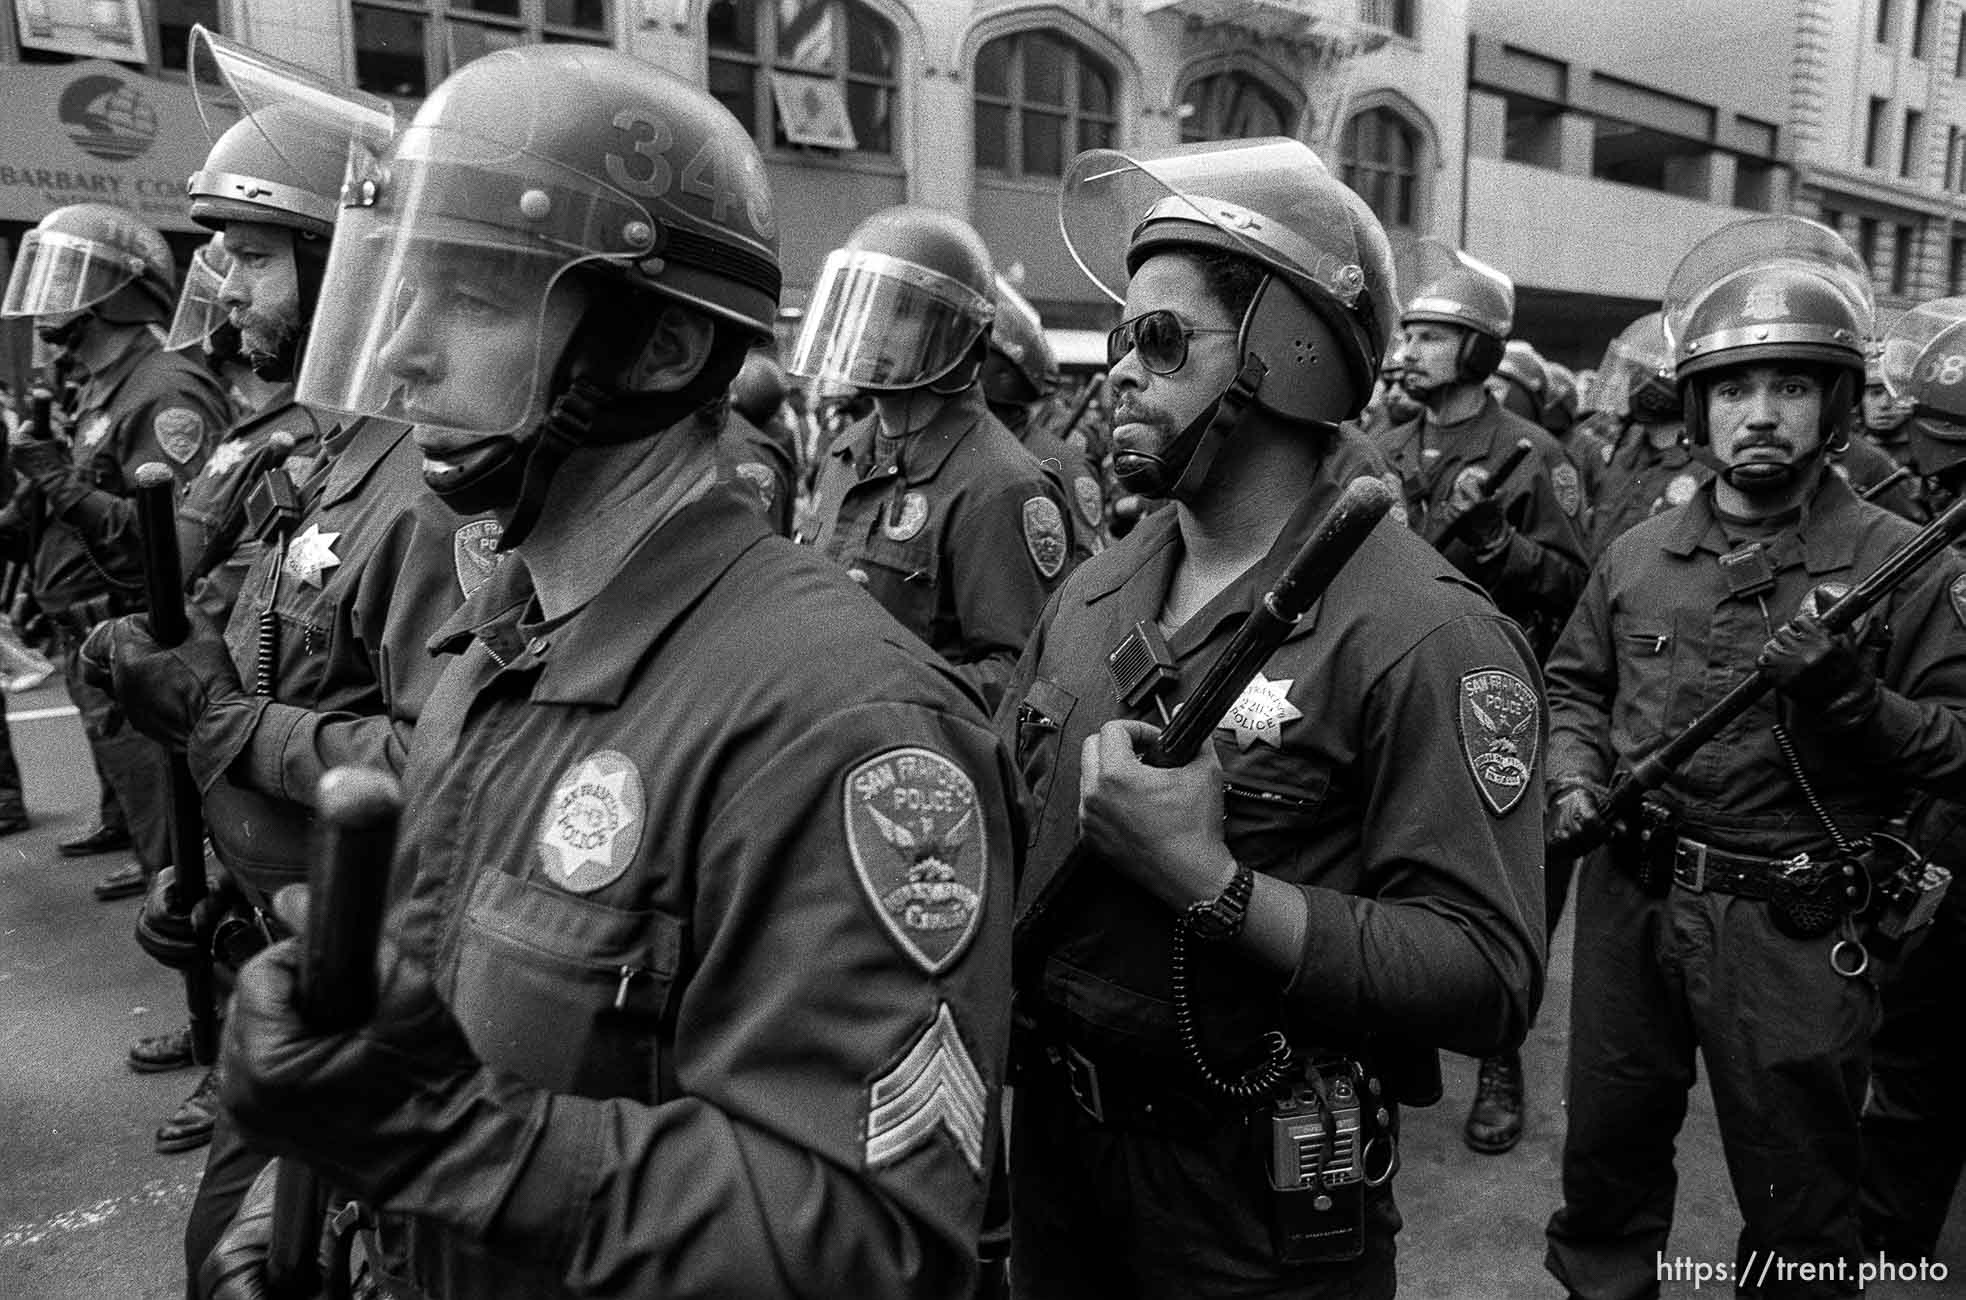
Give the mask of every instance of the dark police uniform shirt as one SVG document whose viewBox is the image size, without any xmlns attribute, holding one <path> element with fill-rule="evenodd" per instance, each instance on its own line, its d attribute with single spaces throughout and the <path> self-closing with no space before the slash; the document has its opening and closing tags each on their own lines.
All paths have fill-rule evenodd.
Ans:
<svg viewBox="0 0 1966 1300">
<path fill-rule="evenodd" d="M 526 1084 L 512 1114 L 462 1123 L 450 1151 L 393 1202 L 416 1217 L 384 1222 L 385 1270 L 444 1296 L 967 1297 L 1007 1036 L 1010 891 L 1020 848 L 1010 763 L 968 689 L 823 558 L 770 535 L 734 485 L 722 485 L 653 530 L 594 601 L 562 621 L 538 623 L 521 560 L 510 561 L 436 642 L 458 654 L 424 713 L 405 778 L 410 797 L 398 878 L 415 873 L 401 917 L 404 952 L 427 966 L 485 1064 Z"/>
<path fill-rule="evenodd" d="M 817 484 L 818 549 L 837 562 L 899 622 L 960 670 L 993 709 L 1046 599 L 1068 570 L 1071 542 L 1070 507 L 1032 454 L 988 411 L 977 388 L 951 400 L 927 427 L 902 439 L 898 460 L 876 464 L 878 417 L 870 416 L 847 429 L 830 447 Z"/>
<path fill-rule="evenodd" d="M 1614 542 L 1599 564 L 1547 667 L 1552 716 L 1551 786 L 1602 785 L 1675 734 L 1750 672 L 1764 643 L 1818 584 L 1854 584 L 1917 530 L 1902 518 L 1858 500 L 1841 477 L 1825 474 L 1803 517 L 1764 542 L 1775 572 L 1775 587 L 1760 597 L 1733 595 L 1720 559 L 1741 544 L 1716 513 L 1712 486 L 1702 486 L 1688 504 L 1645 521 Z M 1906 803 L 1907 783 L 1957 790 L 1966 770 L 1966 564 L 1948 552 L 1872 612 L 1861 642 L 1887 692 L 1876 718 L 1853 734 L 1829 735 L 1772 691 L 1696 755 L 1663 792 L 1685 812 L 1690 836 L 1734 852 L 1780 857 L 1827 847 L 1829 839 L 1789 772 L 1770 727 L 1786 719 L 1803 767 L 1834 818 L 1853 835 L 1878 827 Z"/>
<path fill-rule="evenodd" d="M 1613 541 L 1638 523 L 1668 509 L 1687 504 L 1712 474 L 1696 460 L 1676 432 L 1673 441 L 1663 448 L 1652 446 L 1651 433 L 1654 426 L 1626 421 L 1607 469 L 1592 534 L 1592 559 L 1600 557 Z M 1675 424 L 1672 428 L 1683 433 L 1683 426 Z"/>
<path fill-rule="evenodd" d="M 1532 631 L 1532 640 L 1544 647 L 1565 619 L 1586 577 L 1587 568 L 1575 521 L 1582 519 L 1582 488 L 1575 469 L 1545 430 L 1501 409 L 1491 393 L 1484 392 L 1480 411 L 1462 422 L 1429 428 L 1425 416 L 1395 427 L 1383 435 L 1378 446 L 1402 484 L 1410 524 L 1423 536 L 1432 535 L 1436 517 L 1462 476 L 1478 466 L 1492 471 L 1522 438 L 1530 439 L 1537 449 L 1512 474 L 1500 493 L 1504 514 L 1516 530 L 1506 547 L 1493 556 L 1481 556 L 1464 540 L 1451 541 L 1443 552 L 1452 564 L 1484 587 L 1501 609 Z M 1559 470 L 1568 470 L 1567 489 L 1556 477 Z"/>
<path fill-rule="evenodd" d="M 313 410 L 294 402 L 292 384 L 277 388 L 263 409 L 241 419 L 214 449 L 180 501 L 176 516 L 181 562 L 195 605 L 218 623 L 224 624 L 261 546 L 258 541 L 241 528 L 228 543 L 224 535 L 242 523 L 246 499 L 258 482 L 271 457 L 270 446 L 275 434 L 284 434 L 294 445 L 284 465 L 296 485 L 306 479 L 318 454 L 323 425 Z"/>
<path fill-rule="evenodd" d="M 1296 1046 L 1359 1051 L 1371 1039 L 1480 1054 L 1521 1039 L 1533 1017 L 1543 980 L 1543 710 L 1535 668 L 1520 630 L 1419 538 L 1389 519 L 1380 524 L 1213 734 L 1227 784 L 1225 834 L 1237 862 L 1300 889 L 1309 908 L 1302 956 L 1287 981 L 1234 956 L 1208 956 L 1196 970 L 1198 1014 L 1218 1061 L 1236 1061 L 1268 1028 L 1282 1027 Z M 1051 882 L 1077 841 L 1081 743 L 1111 718 L 1152 714 L 1119 705 L 1106 657 L 1138 621 L 1157 619 L 1182 550 L 1176 511 L 1162 510 L 1076 573 L 1045 611 L 997 723 L 1012 730 L 1035 810 L 1029 867 L 1019 887 L 1018 944 L 1042 934 L 1041 993 L 1047 1014 L 1082 1051 L 1141 1066 L 1140 1078 L 1198 1092 L 1178 1044 L 1168 972 L 1173 912 L 1096 861 L 1076 884 L 1060 889 Z M 1288 555 L 1258 566 L 1167 637 L 1182 674 L 1175 698 L 1191 689 Z M 1335 499 L 1338 485 L 1323 478 L 1309 489 L 1320 505 Z"/>
<path fill-rule="evenodd" d="M 1021 434 L 1022 444 L 1038 461 L 1074 514 L 1071 528 L 1073 564 L 1080 563 L 1103 549 L 1105 494 L 1101 480 L 1080 448 L 1058 437 L 1047 429 L 1035 426 L 1035 422 Z"/>
<path fill-rule="evenodd" d="M 71 468 L 41 492 L 45 510 L 44 531 L 30 571 L 30 587 L 45 612 L 55 618 L 82 601 L 116 592 L 129 609 L 142 605 L 143 567 L 133 492 L 135 470 L 147 461 L 164 463 L 184 485 L 197 477 L 218 434 L 231 423 L 230 405 L 207 367 L 181 352 L 164 351 L 151 331 L 138 331 L 122 355 L 88 380 L 78 395 L 72 426 Z"/>
<path fill-rule="evenodd" d="M 753 495 L 772 530 L 782 536 L 790 537 L 798 483 L 797 470 L 790 447 L 734 409 L 728 411 L 718 442 L 719 460 L 724 477 L 739 480 Z"/>
<path fill-rule="evenodd" d="M 268 672 L 272 693 L 226 713 L 222 722 L 202 727 L 189 759 L 206 798 L 208 828 L 221 860 L 248 886 L 266 892 L 306 876 L 313 803 L 320 777 L 331 767 L 348 763 L 401 771 L 412 729 L 443 667 L 426 652 L 426 640 L 494 568 L 498 528 L 492 520 L 461 520 L 424 487 L 420 452 L 403 424 L 369 419 L 336 431 L 302 488 L 304 513 L 283 550 L 263 549 L 245 579 L 225 635 L 241 680 L 251 694 L 258 678 L 261 613 L 270 610 L 278 617 L 277 648 Z"/>
</svg>

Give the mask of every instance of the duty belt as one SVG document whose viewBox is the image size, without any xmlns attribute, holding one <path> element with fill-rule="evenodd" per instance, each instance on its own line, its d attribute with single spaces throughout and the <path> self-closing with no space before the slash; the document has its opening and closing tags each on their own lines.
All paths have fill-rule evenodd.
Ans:
<svg viewBox="0 0 1966 1300">
<path fill-rule="evenodd" d="M 1081 1112 L 1098 1124 L 1180 1137 L 1198 1137 L 1240 1121 L 1261 1103 L 1246 1105 L 1171 1088 L 1161 1075 L 1185 1068 L 1177 1061 L 1153 1065 L 1124 1062 L 1112 1056 L 1097 1057 L 1064 1039 L 1046 1037 L 1042 1047 L 1044 1071 L 1062 1086 Z"/>
<path fill-rule="evenodd" d="M 47 616 L 56 627 L 78 639 L 85 637 L 98 623 L 130 613 L 142 612 L 146 607 L 144 599 L 139 595 L 111 591 L 78 601 L 58 611 L 49 611 Z"/>
<path fill-rule="evenodd" d="M 1728 852 L 1695 840 L 1681 838 L 1676 841 L 1673 864 L 1674 884 L 1692 892 L 1712 892 L 1765 901 L 1774 897 L 1780 881 L 1798 869 L 1810 866 L 1813 860 L 1807 852 L 1781 859 Z"/>
</svg>

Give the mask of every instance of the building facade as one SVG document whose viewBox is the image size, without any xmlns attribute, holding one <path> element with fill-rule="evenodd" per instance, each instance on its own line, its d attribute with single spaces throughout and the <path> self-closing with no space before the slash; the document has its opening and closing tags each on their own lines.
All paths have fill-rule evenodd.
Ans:
<svg viewBox="0 0 1966 1300">
<path fill-rule="evenodd" d="M 1467 0 L 586 0 L 123 0 L 151 26 L 148 59 L 86 62 L 35 47 L 20 14 L 33 4 L 90 8 L 80 0 L 11 0 L 0 22 L 0 79 L 9 166 L 34 172 L 16 189 L 0 169 L 0 241 L 9 249 L 41 213 L 84 194 L 134 206 L 188 250 L 198 238 L 167 192 L 201 162 L 205 141 L 185 83 L 183 30 L 200 20 L 247 44 L 411 106 L 452 69 L 484 52 L 532 40 L 610 44 L 707 87 L 755 132 L 781 209 L 788 321 L 804 302 L 824 256 L 867 214 L 900 201 L 938 205 L 968 217 L 1054 327 L 1105 329 L 1117 315 L 1074 267 L 1057 229 L 1058 182 L 1071 158 L 1084 147 L 1152 148 L 1205 139 L 1280 134 L 1311 140 L 1382 215 L 1403 258 L 1423 234 L 1452 235 L 1460 225 Z M 142 99 L 153 119 L 138 178 L 114 185 L 77 160 L 72 83 L 92 76 L 98 95 Z M 17 69 L 47 82 L 16 96 Z M 61 171 L 85 179 L 54 185 Z"/>
</svg>

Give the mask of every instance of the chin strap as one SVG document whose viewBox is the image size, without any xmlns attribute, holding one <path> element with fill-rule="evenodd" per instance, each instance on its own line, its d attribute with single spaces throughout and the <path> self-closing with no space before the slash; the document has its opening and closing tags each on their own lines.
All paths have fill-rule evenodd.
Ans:
<svg viewBox="0 0 1966 1300">
<path fill-rule="evenodd" d="M 1803 477 L 1820 473 L 1827 467 L 1831 450 L 1840 451 L 1847 447 L 1847 437 L 1837 434 L 1835 448 L 1827 438 L 1807 455 L 1791 463 L 1749 462 L 1737 465 L 1721 461 L 1706 442 L 1695 443 L 1683 434 L 1680 441 L 1694 461 L 1706 467 L 1732 487 L 1750 496 L 1784 491 Z"/>
<path fill-rule="evenodd" d="M 1127 491 L 1148 497 L 1186 499 L 1192 496 L 1206 479 L 1217 453 L 1241 422 L 1267 374 L 1267 366 L 1251 353 L 1226 391 L 1192 420 L 1160 454 L 1128 450 L 1115 451 L 1113 471 Z"/>
</svg>

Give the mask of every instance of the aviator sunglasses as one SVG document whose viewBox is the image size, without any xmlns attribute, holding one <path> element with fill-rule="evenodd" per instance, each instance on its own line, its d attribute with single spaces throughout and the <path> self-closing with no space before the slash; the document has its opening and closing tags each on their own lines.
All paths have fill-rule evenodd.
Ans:
<svg viewBox="0 0 1966 1300">
<path fill-rule="evenodd" d="M 1188 338 L 1198 334 L 1238 334 L 1240 330 L 1230 327 L 1194 327 L 1185 325 L 1171 309 L 1156 309 L 1122 322 L 1107 334 L 1107 356 L 1109 369 L 1137 348 L 1144 368 L 1155 375 L 1171 375 L 1182 368 L 1188 358 Z"/>
</svg>

